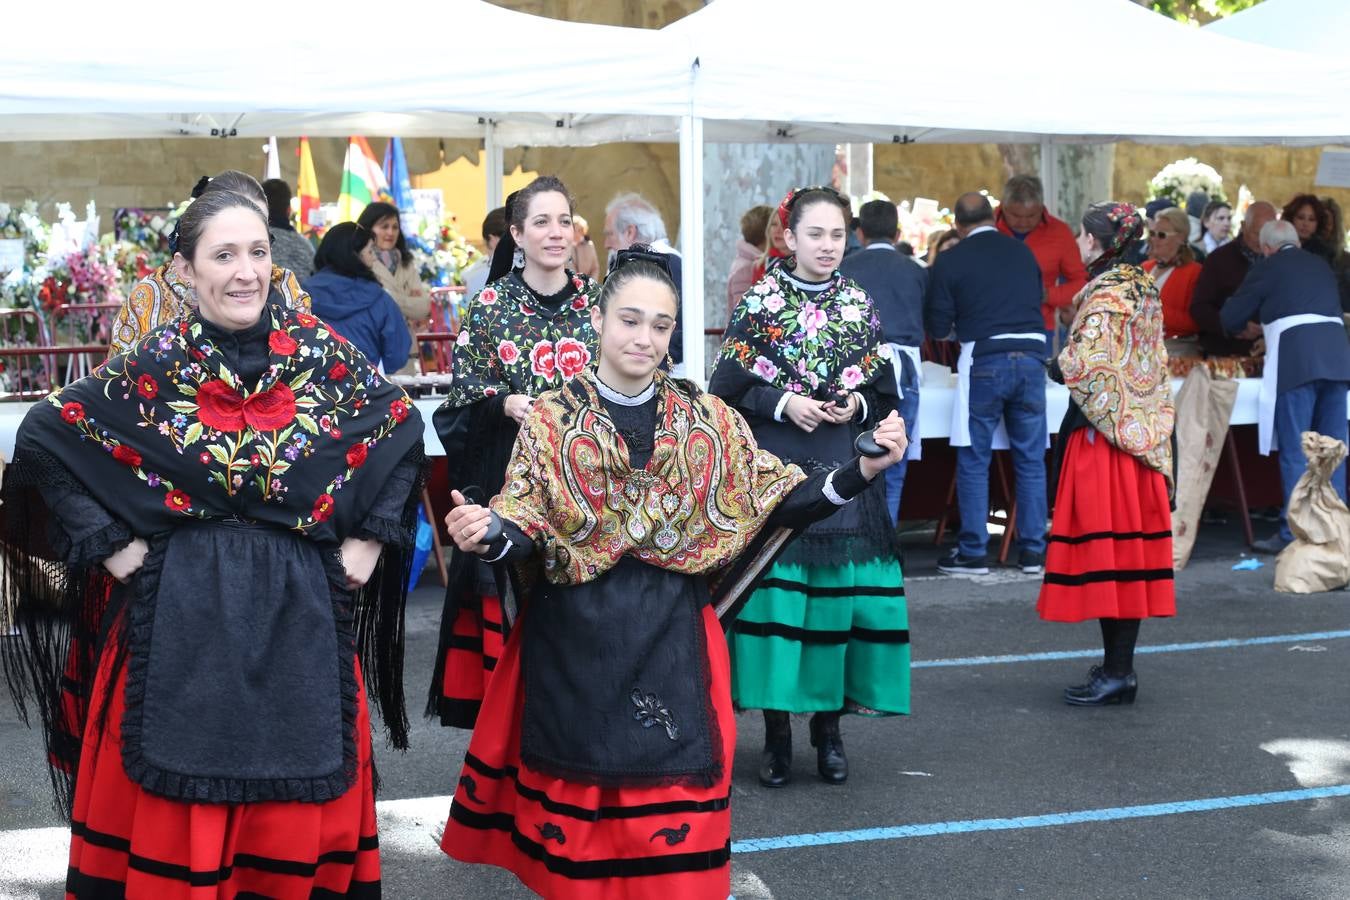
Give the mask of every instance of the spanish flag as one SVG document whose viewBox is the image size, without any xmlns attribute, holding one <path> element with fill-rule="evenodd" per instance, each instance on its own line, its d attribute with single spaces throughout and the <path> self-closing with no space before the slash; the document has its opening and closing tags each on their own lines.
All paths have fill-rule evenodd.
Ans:
<svg viewBox="0 0 1350 900">
<path fill-rule="evenodd" d="M 307 137 L 301 137 L 298 150 L 299 162 L 299 172 L 297 190 L 299 205 L 299 230 L 301 234 L 308 235 L 312 234 L 319 224 L 316 220 L 320 203 L 318 187 L 310 145 Z"/>
<path fill-rule="evenodd" d="M 380 163 L 376 158 L 364 137 L 351 137 L 345 159 L 338 205 L 338 222 L 356 221 L 365 207 L 371 202 L 380 201 L 390 202 L 392 198 Z"/>
</svg>

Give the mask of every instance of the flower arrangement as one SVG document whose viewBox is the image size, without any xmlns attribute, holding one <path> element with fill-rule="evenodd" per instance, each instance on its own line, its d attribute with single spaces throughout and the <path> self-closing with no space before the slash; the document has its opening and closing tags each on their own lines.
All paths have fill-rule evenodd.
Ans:
<svg viewBox="0 0 1350 900">
<path fill-rule="evenodd" d="M 1184 209 L 1189 195 L 1196 191 L 1203 191 L 1213 200 L 1228 201 L 1223 189 L 1223 177 L 1212 167 L 1198 161 L 1194 156 L 1168 163 L 1149 182 L 1148 200 L 1168 199 Z"/>
<path fill-rule="evenodd" d="M 419 274 L 424 282 L 434 287 L 450 286 L 463 283 L 461 273 L 481 255 L 464 237 L 457 229 L 455 217 L 448 213 L 440 223 L 424 218 L 420 220 L 415 234 L 407 236 L 408 245 L 419 268 Z"/>
</svg>

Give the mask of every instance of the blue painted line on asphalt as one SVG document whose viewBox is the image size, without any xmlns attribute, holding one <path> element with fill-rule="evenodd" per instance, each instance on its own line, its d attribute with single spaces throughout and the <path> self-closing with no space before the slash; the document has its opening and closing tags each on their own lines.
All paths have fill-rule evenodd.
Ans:
<svg viewBox="0 0 1350 900">
<path fill-rule="evenodd" d="M 732 843 L 732 853 L 751 853 L 775 850 L 990 831 L 1026 829 L 1204 812 L 1350 796 L 1350 783 L 1331 786 L 1294 790 L 1198 799 L 1194 800 L 1018 817 L 963 820 L 738 840 Z"/>
<path fill-rule="evenodd" d="M 1170 644 L 1138 646 L 1134 652 L 1138 654 L 1146 654 L 1234 648 L 1238 647 L 1350 638 L 1350 630 L 1340 630 L 1297 634 L 1277 635 Z M 912 669 L 925 668 L 969 666 L 1101 657 L 1102 652 L 1100 648 L 1085 650 L 1051 651 L 1022 654 L 950 658 L 914 661 L 910 664 Z"/>
</svg>

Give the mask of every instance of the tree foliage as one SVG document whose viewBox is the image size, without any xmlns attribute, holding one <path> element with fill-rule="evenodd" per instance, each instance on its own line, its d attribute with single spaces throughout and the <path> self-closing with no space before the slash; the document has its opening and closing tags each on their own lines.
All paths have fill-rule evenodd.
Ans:
<svg viewBox="0 0 1350 900">
<path fill-rule="evenodd" d="M 1178 21 L 1203 25 L 1257 5 L 1262 0 L 1133 0 L 1140 5 L 1143 5 Z"/>
</svg>

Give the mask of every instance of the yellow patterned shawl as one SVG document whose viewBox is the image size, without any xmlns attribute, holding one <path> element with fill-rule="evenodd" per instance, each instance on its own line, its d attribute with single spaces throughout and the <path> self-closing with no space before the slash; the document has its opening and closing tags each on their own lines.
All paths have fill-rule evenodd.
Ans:
<svg viewBox="0 0 1350 900">
<path fill-rule="evenodd" d="M 190 289 L 170 263 L 159 267 L 136 283 L 118 313 L 112 329 L 109 358 L 131 349 L 140 337 L 159 326 L 181 318 L 189 303 Z M 287 307 L 307 313 L 311 311 L 311 300 L 292 271 L 273 265 L 271 283 L 280 293 Z"/>
<path fill-rule="evenodd" d="M 514 523 L 542 548 L 544 575 L 554 585 L 577 585 L 596 579 L 627 554 L 657 567 L 687 574 L 709 573 L 730 563 L 750 544 L 775 507 L 806 477 L 800 469 L 759 448 L 745 420 L 717 398 L 684 381 L 674 381 L 658 372 L 656 430 L 653 454 L 645 469 L 631 469 L 627 449 L 597 394 L 590 370 L 559 389 L 539 396 L 518 435 L 503 491 L 490 504 L 503 519 Z"/>
<path fill-rule="evenodd" d="M 1175 411 L 1171 395 L 1166 351 L 1164 346 L 1162 309 L 1158 293 L 1150 277 L 1136 266 L 1122 265 L 1112 268 L 1090 281 L 1075 298 L 1077 309 L 1068 342 L 1057 358 L 1072 398 L 1089 422 L 1117 448 L 1141 460 L 1145 465 L 1162 473 L 1170 485 L 1173 477 L 1171 438 L 1174 426 Z"/>
</svg>

